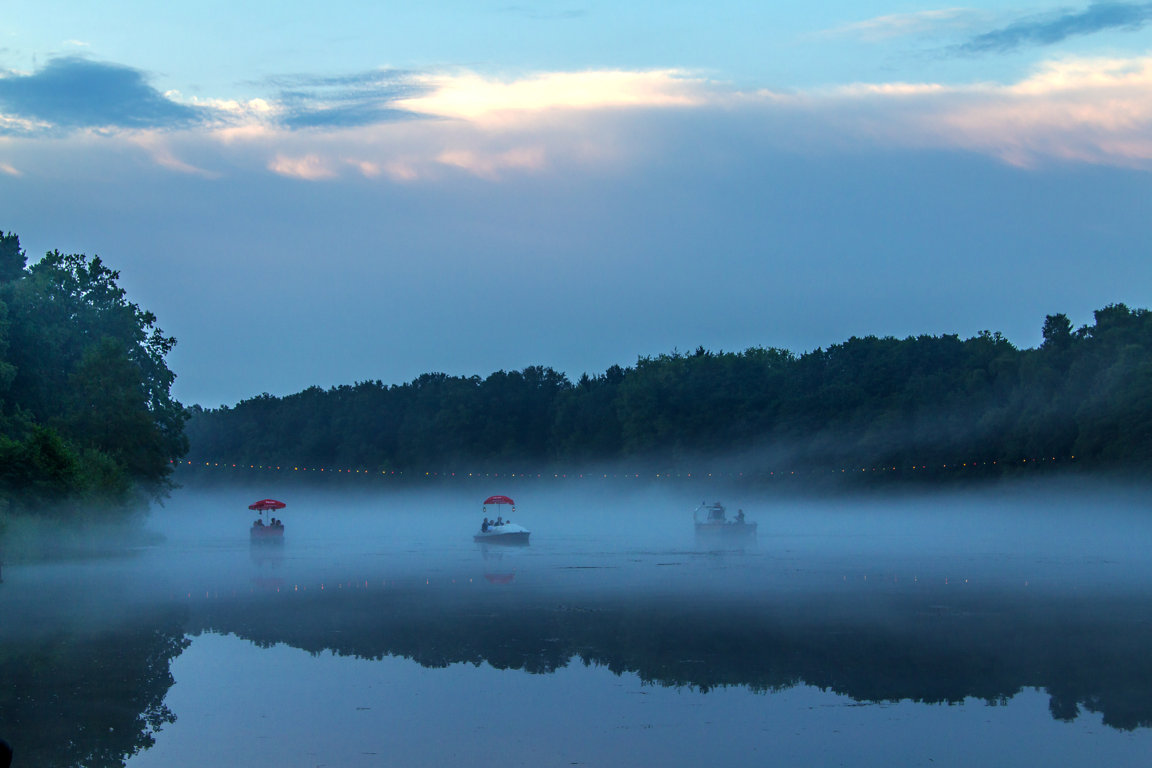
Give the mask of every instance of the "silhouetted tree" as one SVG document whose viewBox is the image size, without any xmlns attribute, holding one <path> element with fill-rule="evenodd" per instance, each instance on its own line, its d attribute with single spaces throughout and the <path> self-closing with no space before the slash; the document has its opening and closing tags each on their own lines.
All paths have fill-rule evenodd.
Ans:
<svg viewBox="0 0 1152 768">
<path fill-rule="evenodd" d="M 0 480 L 0 497 L 19 507 L 30 507 L 53 497 L 83 496 L 124 505 L 134 490 L 150 496 L 163 495 L 169 486 L 170 460 L 184 454 L 188 446 L 183 431 L 187 413 L 169 394 L 175 377 L 164 360 L 176 341 L 157 328 L 155 316 L 129 301 L 118 283 L 119 273 L 107 267 L 100 258 L 53 251 L 28 268 L 15 235 L 1 235 L 0 240 L 0 450 L 12 459 Z"/>
<path fill-rule="evenodd" d="M 639 358 L 632 368 L 611 367 L 603 374 L 581 376 L 574 386 L 554 370 L 538 367 L 465 378 L 429 373 L 399 387 L 372 383 L 323 391 L 316 388 L 281 399 L 266 396 L 214 411 L 195 410 L 191 429 L 197 454 L 249 463 L 355 461 L 368 465 L 413 470 L 530 464 L 563 467 L 605 460 L 644 459 L 665 467 L 693 466 L 707 455 L 749 455 L 741 469 L 754 473 L 773 461 L 803 468 L 888 467 L 937 467 L 958 462 L 996 473 L 1024 458 L 1075 457 L 1084 464 L 1141 465 L 1152 461 L 1152 315 L 1113 304 L 1095 313 L 1095 324 L 1073 332 L 1065 314 L 1048 315 L 1043 326 L 1044 342 L 1038 350 L 1019 350 L 1000 334 L 985 330 L 966 340 L 958 336 L 858 337 L 796 356 L 787 350 L 754 348 L 737 353 L 705 350 Z"/>
</svg>

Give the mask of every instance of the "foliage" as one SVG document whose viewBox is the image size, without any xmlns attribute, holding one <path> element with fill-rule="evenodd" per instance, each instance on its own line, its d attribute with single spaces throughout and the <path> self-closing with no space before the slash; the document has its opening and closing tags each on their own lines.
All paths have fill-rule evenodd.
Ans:
<svg viewBox="0 0 1152 768">
<path fill-rule="evenodd" d="M 753 348 L 737 353 L 704 350 L 639 358 L 635 366 L 580 378 L 575 385 L 552 369 L 534 367 L 518 372 L 497 371 L 486 378 L 426 374 L 406 384 L 388 387 L 377 381 L 323 390 L 315 388 L 281 398 L 267 394 L 216 410 L 193 409 L 188 431 L 197 456 L 260 465 L 351 466 L 412 472 L 553 467 L 567 469 L 599 461 L 650 460 L 666 468 L 697 468 L 710 457 L 724 456 L 728 466 L 754 473 L 768 467 L 928 467 L 963 462 L 1001 472 L 1007 464 L 1030 457 L 1073 457 L 1087 465 L 1146 466 L 1152 462 L 1152 313 L 1116 304 L 1097 311 L 1094 324 L 1073 331 L 1065 314 L 1048 315 L 1043 324 L 1044 343 L 1037 349 L 1018 349 L 1000 334 L 985 331 L 965 340 L 953 335 L 897 338 L 868 336 L 799 355 L 781 349 Z"/>
<path fill-rule="evenodd" d="M 30 267 L 15 235 L 0 233 L 0 499 L 5 507 L 32 513 L 68 508 L 63 501 L 85 501 L 124 508 L 140 496 L 162 496 L 170 485 L 171 459 L 182 455 L 188 447 L 182 430 L 187 414 L 169 393 L 174 377 L 164 359 L 176 341 L 157 328 L 155 316 L 129 301 L 117 282 L 120 276 L 99 258 L 53 251 Z"/>
</svg>

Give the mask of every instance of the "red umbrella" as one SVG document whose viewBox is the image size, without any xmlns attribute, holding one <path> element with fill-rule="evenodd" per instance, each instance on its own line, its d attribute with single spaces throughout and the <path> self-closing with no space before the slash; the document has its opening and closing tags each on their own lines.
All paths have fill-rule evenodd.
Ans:
<svg viewBox="0 0 1152 768">
<path fill-rule="evenodd" d="M 279 509 L 286 507 L 286 503 L 272 499 L 263 499 L 252 504 L 247 507 L 251 510 L 261 511 L 260 512 Z"/>
<path fill-rule="evenodd" d="M 514 501 L 509 497 L 501 495 L 495 495 L 487 498 L 484 502 L 485 505 L 490 504 L 505 504 L 514 505 Z"/>
</svg>

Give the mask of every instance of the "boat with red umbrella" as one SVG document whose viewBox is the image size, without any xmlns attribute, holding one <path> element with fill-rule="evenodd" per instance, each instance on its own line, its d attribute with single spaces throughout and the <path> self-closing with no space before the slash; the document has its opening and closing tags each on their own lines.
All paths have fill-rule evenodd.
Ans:
<svg viewBox="0 0 1152 768">
<path fill-rule="evenodd" d="M 495 520 L 489 520 L 487 516 L 487 505 L 508 505 L 510 515 L 516 513 L 515 503 L 509 496 L 495 495 L 487 498 L 484 502 L 483 510 L 484 516 L 480 531 L 474 535 L 474 541 L 480 543 L 510 545 L 527 545 L 529 541 L 530 531 L 524 527 L 504 519 L 503 514 L 498 514 Z"/>
<path fill-rule="evenodd" d="M 247 506 L 251 510 L 257 511 L 259 515 L 252 525 L 250 531 L 250 537 L 252 542 L 264 542 L 277 543 L 283 541 L 284 533 L 284 526 L 282 522 L 269 514 L 269 522 L 265 523 L 264 514 L 287 507 L 285 503 L 274 499 L 263 499 Z"/>
</svg>

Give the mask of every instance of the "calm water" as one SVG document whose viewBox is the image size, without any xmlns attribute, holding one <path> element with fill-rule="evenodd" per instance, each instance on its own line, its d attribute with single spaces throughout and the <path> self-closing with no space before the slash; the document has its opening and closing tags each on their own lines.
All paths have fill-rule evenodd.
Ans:
<svg viewBox="0 0 1152 768">
<path fill-rule="evenodd" d="M 16 747 L 16 766 L 387 765 L 742 765 L 765 762 L 812 765 L 1145 765 L 1152 748 L 1152 503 L 1140 493 L 1095 486 L 1018 487 L 965 495 L 801 501 L 726 493 L 720 498 L 761 526 L 756 545 L 740 550 L 696 543 L 691 527 L 700 489 L 621 490 L 577 485 L 407 494 L 288 491 L 283 547 L 251 547 L 246 505 L 269 491 L 181 491 L 147 522 L 165 541 L 127 554 L 56 564 L 7 565 L 0 591 L 0 734 Z M 490 492 L 509 492 L 519 503 L 513 519 L 534 531 L 526 548 L 481 547 L 470 540 L 480 516 L 478 501 Z"/>
</svg>

